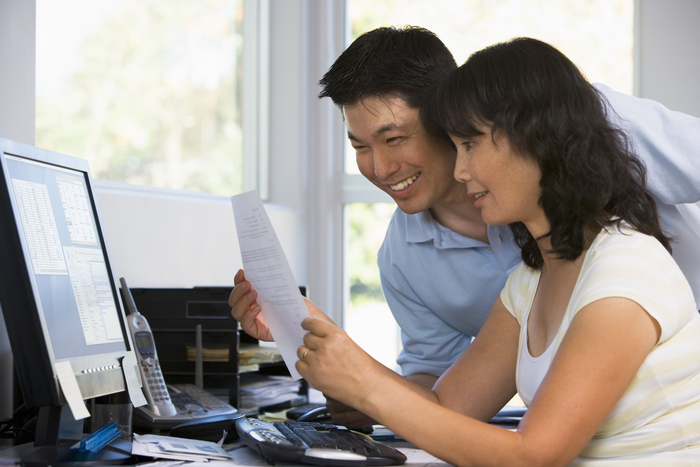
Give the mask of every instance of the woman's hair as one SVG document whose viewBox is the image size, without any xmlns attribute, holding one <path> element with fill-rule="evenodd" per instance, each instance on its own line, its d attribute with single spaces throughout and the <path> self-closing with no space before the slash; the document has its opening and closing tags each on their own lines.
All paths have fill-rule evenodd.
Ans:
<svg viewBox="0 0 700 467">
<path fill-rule="evenodd" d="M 644 165 L 631 153 L 626 136 L 608 122 L 606 100 L 584 77 L 575 65 L 554 47 L 535 39 L 519 38 L 493 45 L 473 54 L 464 64 L 439 83 L 421 107 L 421 118 L 426 130 L 437 135 L 447 133 L 459 137 L 470 137 L 483 134 L 478 128 L 486 125 L 491 127 L 492 134 L 502 130 L 517 154 L 536 160 L 542 173 L 540 203 L 550 224 L 550 230 L 544 237 L 550 237 L 553 252 L 560 258 L 572 260 L 578 257 L 586 247 L 587 234 L 618 223 L 622 218 L 642 233 L 656 237 L 667 250 L 671 251 L 669 240 L 661 230 L 655 202 L 645 190 L 646 172 Z M 525 263 L 530 267 L 541 268 L 543 260 L 536 241 L 522 223 L 510 224 Z"/>
</svg>

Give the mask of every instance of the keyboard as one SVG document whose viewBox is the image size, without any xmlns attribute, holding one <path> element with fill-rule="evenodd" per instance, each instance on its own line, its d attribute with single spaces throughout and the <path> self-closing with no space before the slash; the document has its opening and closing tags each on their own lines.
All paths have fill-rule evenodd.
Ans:
<svg viewBox="0 0 700 467">
<path fill-rule="evenodd" d="M 270 464 L 276 461 L 290 461 L 308 464 L 334 466 L 378 466 L 403 464 L 406 460 L 406 456 L 398 450 L 372 439 L 366 435 L 353 431 L 341 426 L 314 422 L 301 422 L 290 420 L 283 422 L 269 422 L 244 417 L 236 421 L 236 428 L 241 440 Z"/>
</svg>

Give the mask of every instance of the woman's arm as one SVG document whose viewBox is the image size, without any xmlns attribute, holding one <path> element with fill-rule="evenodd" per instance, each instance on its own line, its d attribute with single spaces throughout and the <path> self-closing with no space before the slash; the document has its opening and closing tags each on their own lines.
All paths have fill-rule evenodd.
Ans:
<svg viewBox="0 0 700 467">
<path fill-rule="evenodd" d="M 515 370 L 514 350 L 517 346 L 518 325 L 498 299 L 486 324 L 470 349 L 436 385 L 436 398 L 428 397 L 403 385 L 383 372 L 336 347 L 324 324 L 310 320 L 305 323 L 312 332 L 305 341 L 311 350 L 305 362 L 298 362 L 297 369 L 314 386 L 370 415 L 406 439 L 436 456 L 455 465 L 504 465 L 509 466 L 568 465 L 586 445 L 619 400 L 660 335 L 658 324 L 636 303 L 626 299 L 607 298 L 588 305 L 578 313 L 560 347 L 550 370 L 517 431 L 505 430 L 464 415 L 470 413 L 484 421 L 513 389 Z M 497 370 L 505 364 L 507 372 Z"/>
<path fill-rule="evenodd" d="M 454 411 L 459 411 L 486 422 L 516 394 L 514 380 L 519 326 L 516 320 L 498 300 L 479 335 L 450 370 L 438 380 L 434 393 L 412 383 L 372 359 L 347 337 L 343 331 L 316 320 L 305 320 L 302 326 L 311 331 L 305 338 L 305 346 L 300 347 L 297 369 L 311 385 L 332 397 L 359 409 L 414 443 L 433 453 L 441 451 L 436 445 L 446 440 L 441 417 L 458 416 L 459 423 L 472 423 L 489 432 L 485 436 L 508 431 L 474 420 Z M 459 439 L 448 439 L 448 446 L 459 446 Z M 437 424 L 432 427 L 425 423 L 430 418 Z M 432 431 L 433 440 L 425 434 Z"/>
<path fill-rule="evenodd" d="M 297 352 L 299 359 L 296 364 L 297 370 L 303 369 L 303 376 L 314 388 L 323 392 L 326 396 L 344 404 L 357 408 L 347 397 L 342 399 L 335 397 L 335 388 L 353 388 L 360 390 L 363 384 L 370 382 L 363 379 L 363 375 L 369 373 L 376 374 L 412 392 L 418 393 L 422 397 L 437 401 L 436 397 L 429 389 L 407 379 L 386 367 L 374 359 L 362 349 L 340 328 L 329 320 L 315 318 L 327 316 L 310 301 L 305 301 L 310 317 L 301 322 L 304 329 L 309 330 L 304 339 L 304 345 L 299 348 Z"/>
<path fill-rule="evenodd" d="M 536 442 L 540 449 L 530 451 L 539 461 L 550 460 L 565 465 L 584 448 L 620 399 L 650 352 L 657 343 L 661 334 L 660 326 L 639 304 L 628 299 L 615 297 L 598 300 L 582 308 L 573 320 L 548 372 L 519 428 L 525 444 Z"/>
</svg>

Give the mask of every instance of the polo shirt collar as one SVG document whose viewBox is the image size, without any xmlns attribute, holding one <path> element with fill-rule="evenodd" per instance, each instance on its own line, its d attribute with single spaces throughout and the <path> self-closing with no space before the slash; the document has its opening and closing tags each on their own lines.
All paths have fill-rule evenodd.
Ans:
<svg viewBox="0 0 700 467">
<path fill-rule="evenodd" d="M 439 224 L 427 210 L 414 214 L 405 216 L 406 243 L 423 243 L 432 241 L 436 249 L 463 248 L 486 248 L 493 251 L 498 262 L 505 272 L 511 272 L 521 260 L 520 249 L 515 245 L 512 233 L 507 226 L 488 226 L 489 244 L 461 235 Z"/>
<path fill-rule="evenodd" d="M 432 216 L 428 210 L 425 210 L 416 214 L 406 215 L 406 241 L 409 243 L 420 243 L 433 241 L 435 247 L 439 249 L 458 248 L 489 248 L 488 244 L 459 234 L 439 224 Z"/>
</svg>

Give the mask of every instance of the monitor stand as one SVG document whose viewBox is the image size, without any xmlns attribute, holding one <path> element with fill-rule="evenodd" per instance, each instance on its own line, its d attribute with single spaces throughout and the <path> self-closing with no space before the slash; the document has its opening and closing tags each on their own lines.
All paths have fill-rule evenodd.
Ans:
<svg viewBox="0 0 700 467">
<path fill-rule="evenodd" d="M 47 406 L 39 409 L 35 439 L 34 443 L 28 443 L 0 450 L 0 457 L 21 459 L 26 467 L 50 465 L 56 467 L 115 465 L 134 463 L 131 454 L 132 443 L 122 439 L 117 439 L 97 452 L 87 452 L 71 449 L 76 444 L 86 435 L 78 435 L 76 439 L 60 439 L 61 418 L 62 406 Z M 82 425 L 82 421 L 78 422 Z"/>
</svg>

